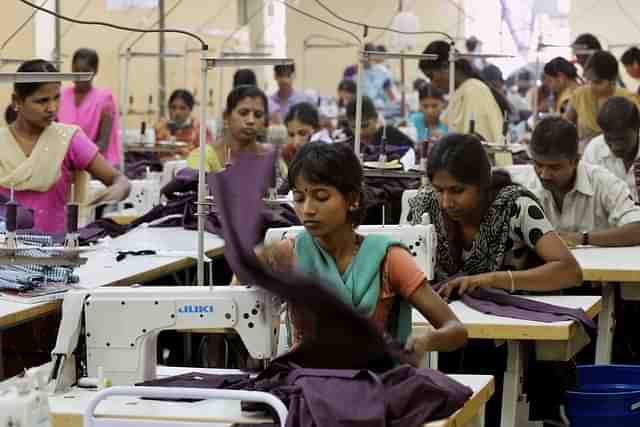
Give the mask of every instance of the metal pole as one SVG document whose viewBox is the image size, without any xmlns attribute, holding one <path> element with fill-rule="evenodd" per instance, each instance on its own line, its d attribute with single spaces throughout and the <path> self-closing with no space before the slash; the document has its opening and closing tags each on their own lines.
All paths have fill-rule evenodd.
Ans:
<svg viewBox="0 0 640 427">
<path fill-rule="evenodd" d="M 55 46 L 54 61 L 60 61 L 62 57 L 61 48 L 61 22 L 60 18 L 56 17 L 55 20 Z M 61 0 L 55 0 L 55 9 L 56 13 L 61 13 L 61 8 L 60 6 Z"/>
<path fill-rule="evenodd" d="M 159 85 L 158 100 L 159 105 L 158 112 L 160 117 L 164 117 L 165 113 L 166 83 L 166 61 L 164 56 L 166 44 L 165 32 L 159 32 L 159 51 L 160 55 L 158 59 L 158 81 Z M 159 17 L 158 21 L 160 30 L 165 30 L 165 0 L 158 0 L 158 7 Z"/>
<path fill-rule="evenodd" d="M 456 57 L 455 44 L 451 42 L 449 53 L 449 102 L 452 97 L 455 90 L 455 65 Z"/>
<path fill-rule="evenodd" d="M 358 52 L 357 67 L 358 65 L 357 80 L 356 107 L 355 128 L 355 133 L 354 150 L 357 157 L 362 161 L 362 157 L 360 152 L 361 138 L 362 110 L 362 99 L 363 95 L 362 90 L 363 75 L 364 71 L 365 58 L 362 53 L 364 50 L 365 38 L 363 37 L 361 44 L 360 51 Z"/>
<path fill-rule="evenodd" d="M 202 91 L 200 107 L 201 108 L 200 121 L 199 167 L 198 174 L 198 195 L 197 216 L 198 236 L 197 247 L 198 251 L 197 268 L 197 285 L 201 286 L 205 284 L 204 275 L 205 275 L 204 262 L 204 244 L 205 218 L 206 186 L 205 182 L 206 148 L 206 127 L 207 117 L 206 110 L 208 101 L 207 80 L 207 73 L 208 65 L 206 59 L 207 51 L 203 49 L 201 57 L 201 89 Z"/>
<path fill-rule="evenodd" d="M 121 169 L 124 174 L 126 171 L 125 148 L 127 133 L 126 131 L 128 127 L 129 105 L 129 95 L 128 91 L 129 89 L 128 85 L 129 81 L 129 63 L 131 58 L 130 53 L 130 49 L 127 49 L 124 58 L 124 71 L 123 94 L 123 108 L 121 109 L 122 115 L 122 121 L 123 137 L 120 145 L 121 157 Z"/>
</svg>

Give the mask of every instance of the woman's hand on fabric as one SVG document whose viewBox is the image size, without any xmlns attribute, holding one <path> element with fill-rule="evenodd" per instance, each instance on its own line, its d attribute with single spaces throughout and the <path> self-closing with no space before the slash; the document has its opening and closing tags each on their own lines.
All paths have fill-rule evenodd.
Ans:
<svg viewBox="0 0 640 427">
<path fill-rule="evenodd" d="M 439 294 L 444 300 L 448 300 L 454 294 L 462 295 L 467 292 L 470 292 L 478 288 L 487 287 L 494 287 L 498 280 L 496 273 L 484 273 L 476 275 L 459 277 L 448 282 L 439 290 Z"/>
<path fill-rule="evenodd" d="M 412 333 L 405 344 L 405 351 L 409 356 L 410 364 L 415 367 L 419 367 L 426 353 L 433 351 L 434 347 L 432 341 L 435 331 L 431 326 L 419 333 Z"/>
</svg>

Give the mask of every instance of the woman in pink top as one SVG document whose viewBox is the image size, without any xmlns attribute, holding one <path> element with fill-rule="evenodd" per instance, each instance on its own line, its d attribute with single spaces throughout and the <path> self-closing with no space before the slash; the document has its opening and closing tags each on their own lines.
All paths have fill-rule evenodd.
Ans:
<svg viewBox="0 0 640 427">
<path fill-rule="evenodd" d="M 116 104 L 110 89 L 94 87 L 91 80 L 84 82 L 76 82 L 73 86 L 65 87 L 61 93 L 58 115 L 58 122 L 78 125 L 98 147 L 100 152 L 113 166 L 118 167 L 121 163 L 121 148 L 119 117 Z M 99 62 L 98 56 L 95 50 L 86 48 L 81 48 L 74 53 L 72 61 L 72 71 L 97 73 Z"/>
<path fill-rule="evenodd" d="M 61 124 L 53 121 L 57 113 L 60 94 L 60 83 L 15 83 L 11 106 L 15 119 L 8 127 L 0 129 L 0 193 L 8 194 L 14 187 L 16 202 L 34 210 L 35 227 L 41 231 L 53 233 L 63 232 L 65 223 L 65 204 L 69 201 L 74 171 L 85 171 L 105 184 L 108 188 L 96 197 L 91 203 L 110 200 L 122 200 L 127 196 L 130 188 L 128 180 L 99 154 L 97 147 L 78 126 Z M 37 59 L 25 62 L 19 67 L 18 72 L 57 72 L 56 68 L 47 61 Z"/>
</svg>

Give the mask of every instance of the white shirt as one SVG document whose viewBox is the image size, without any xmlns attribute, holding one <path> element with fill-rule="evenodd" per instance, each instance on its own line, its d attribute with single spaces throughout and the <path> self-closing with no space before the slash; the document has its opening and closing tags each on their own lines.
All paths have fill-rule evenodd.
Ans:
<svg viewBox="0 0 640 427">
<path fill-rule="evenodd" d="M 635 165 L 632 165 L 627 172 L 625 165 L 623 160 L 612 153 L 605 140 L 604 135 L 600 135 L 592 139 L 587 146 L 582 156 L 582 160 L 588 163 L 604 167 L 617 177 L 627 183 L 634 201 L 637 202 L 639 201 L 635 175 Z M 640 144 L 635 159 L 640 159 Z"/>
<path fill-rule="evenodd" d="M 544 188 L 532 166 L 518 172 L 512 179 L 525 186 L 537 196 L 550 222 L 558 231 L 573 232 L 605 230 L 640 221 L 640 207 L 634 203 L 626 183 L 622 181 L 602 167 L 596 166 L 580 161 L 577 167 L 576 181 L 573 189 L 565 195 L 561 211 L 556 205 L 552 193 Z"/>
</svg>

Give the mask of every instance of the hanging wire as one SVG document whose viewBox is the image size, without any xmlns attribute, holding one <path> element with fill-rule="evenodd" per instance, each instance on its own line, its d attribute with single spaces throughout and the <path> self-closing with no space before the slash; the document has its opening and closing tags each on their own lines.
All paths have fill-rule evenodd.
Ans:
<svg viewBox="0 0 640 427">
<path fill-rule="evenodd" d="M 165 17 L 167 17 L 184 1 L 182 0 L 177 0 L 172 7 L 165 12 Z M 132 49 L 136 43 L 137 44 L 146 34 L 147 33 L 142 33 L 135 39 L 132 42 L 128 47 L 128 49 Z M 159 19 L 157 19 L 151 26 L 151 28 L 158 24 L 159 23 Z"/>
<path fill-rule="evenodd" d="M 86 0 L 86 1 L 81 7 L 74 17 L 75 18 L 79 18 L 88 8 L 91 2 L 91 0 Z M 73 28 L 73 24 L 69 24 L 62 33 L 60 37 L 61 39 L 65 37 L 70 31 Z"/>
<path fill-rule="evenodd" d="M 21 32 L 21 31 L 34 17 L 38 10 L 34 10 L 28 18 L 20 25 L 18 27 L 3 43 L 0 47 L 0 53 L 16 35 Z M 40 6 L 44 6 L 44 4 L 46 4 L 48 0 L 44 0 Z"/>
<path fill-rule="evenodd" d="M 185 30 L 173 29 L 143 29 L 118 25 L 106 22 L 82 20 L 68 17 L 42 7 L 35 4 L 27 0 L 18 0 L 21 2 L 31 7 L 63 20 L 77 24 L 102 26 L 118 30 L 142 33 L 171 33 L 182 34 L 198 40 L 204 50 L 208 50 L 208 46 L 204 39 L 196 34 Z"/>
<path fill-rule="evenodd" d="M 311 19 L 322 23 L 337 30 L 348 34 L 356 40 L 360 45 L 361 41 L 359 36 L 354 33 L 350 31 L 340 27 L 328 21 L 321 18 L 315 16 L 292 5 L 287 2 L 288 1 L 282 0 L 275 0 L 284 5 L 288 8 L 298 13 Z"/>
<path fill-rule="evenodd" d="M 408 32 L 402 31 L 387 27 L 377 26 L 371 25 L 356 21 L 344 18 L 340 16 L 327 6 L 320 0 L 314 0 L 318 5 L 331 15 L 337 19 L 343 22 L 363 27 L 365 30 L 370 29 L 374 29 L 383 31 L 387 31 L 399 34 L 408 35 L 425 35 L 432 34 L 440 35 L 447 38 L 453 43 L 455 43 L 454 38 L 450 35 L 444 32 L 440 31 L 426 31 Z"/>
<path fill-rule="evenodd" d="M 628 13 L 628 12 L 624 6 L 622 5 L 620 0 L 616 0 L 616 5 L 617 3 L 618 8 L 627 19 L 628 21 L 632 23 L 635 28 L 640 32 L 640 24 L 635 19 L 632 13 Z"/>
</svg>

